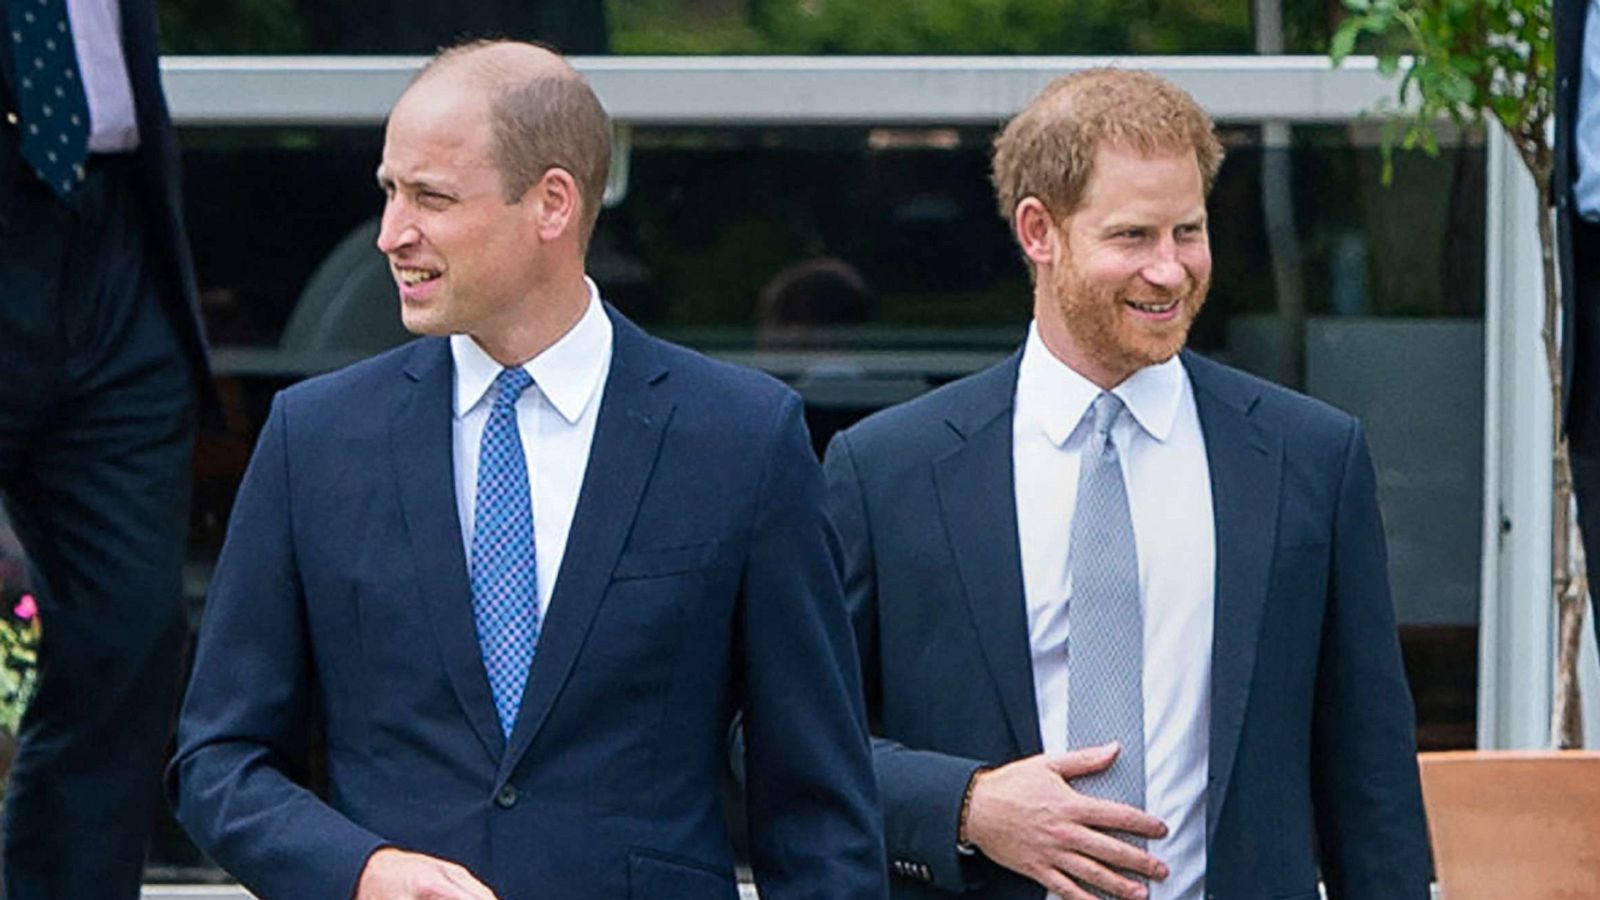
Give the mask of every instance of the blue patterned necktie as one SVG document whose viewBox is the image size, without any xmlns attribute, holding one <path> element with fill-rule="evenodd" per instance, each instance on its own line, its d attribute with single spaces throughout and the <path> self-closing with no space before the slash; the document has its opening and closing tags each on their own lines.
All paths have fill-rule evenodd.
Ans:
<svg viewBox="0 0 1600 900">
<path fill-rule="evenodd" d="M 1113 765 L 1103 772 L 1075 779 L 1072 786 L 1084 793 L 1141 809 L 1145 809 L 1145 770 L 1143 674 L 1143 618 L 1139 596 L 1137 552 L 1126 490 L 1112 429 L 1125 407 L 1114 394 L 1101 393 L 1092 404 L 1093 428 L 1082 453 L 1076 505 L 1071 527 L 1068 562 L 1071 582 L 1067 745 L 1073 750 L 1118 741 L 1121 750 Z M 1147 843 L 1141 836 L 1116 835 L 1141 848 Z M 1111 896 L 1091 888 L 1096 897 Z"/>
<path fill-rule="evenodd" d="M 513 728 L 538 635 L 537 578 L 532 510 L 527 467 L 517 422 L 516 402 L 534 380 L 519 366 L 505 369 L 495 378 L 493 402 L 480 445 L 470 569 L 475 622 L 483 660 L 502 732 L 508 738 Z"/>
<path fill-rule="evenodd" d="M 13 82 L 18 106 L 21 154 L 40 178 L 57 195 L 65 199 L 83 179 L 89 132 L 88 104 L 80 76 L 65 0 L 7 0 L 7 23 L 14 65 Z"/>
</svg>

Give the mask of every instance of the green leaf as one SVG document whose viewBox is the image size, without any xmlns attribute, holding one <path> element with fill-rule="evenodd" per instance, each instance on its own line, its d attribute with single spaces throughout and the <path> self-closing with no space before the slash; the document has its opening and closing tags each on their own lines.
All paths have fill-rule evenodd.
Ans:
<svg viewBox="0 0 1600 900">
<path fill-rule="evenodd" d="M 1476 88 L 1470 77 L 1458 68 L 1446 67 L 1441 69 L 1441 76 L 1437 85 L 1440 95 L 1451 103 L 1465 106 L 1474 104 Z"/>
<path fill-rule="evenodd" d="M 1346 58 L 1353 52 L 1354 46 L 1361 29 L 1362 18 L 1352 18 L 1345 21 L 1331 39 L 1329 49 L 1329 56 L 1335 66 L 1341 65 Z"/>
</svg>

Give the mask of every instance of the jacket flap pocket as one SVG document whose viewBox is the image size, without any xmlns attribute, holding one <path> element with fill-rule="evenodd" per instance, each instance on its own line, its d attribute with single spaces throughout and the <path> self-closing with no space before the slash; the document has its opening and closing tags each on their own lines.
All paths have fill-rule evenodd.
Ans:
<svg viewBox="0 0 1600 900">
<path fill-rule="evenodd" d="M 738 893 L 736 882 L 731 869 L 712 866 L 701 862 L 634 848 L 629 855 L 629 897 L 635 900 L 662 900 L 666 898 L 694 898 L 698 900 L 736 900 Z"/>
<path fill-rule="evenodd" d="M 644 548 L 625 551 L 619 559 L 613 573 L 613 580 L 655 577 L 698 570 L 712 566 L 718 559 L 719 541 L 712 539 L 687 545 L 659 548 Z"/>
</svg>

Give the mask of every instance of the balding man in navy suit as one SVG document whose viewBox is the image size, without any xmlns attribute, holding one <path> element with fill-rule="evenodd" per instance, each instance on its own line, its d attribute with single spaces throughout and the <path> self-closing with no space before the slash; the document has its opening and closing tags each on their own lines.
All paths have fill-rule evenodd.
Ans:
<svg viewBox="0 0 1600 900">
<path fill-rule="evenodd" d="M 607 174 L 609 124 L 587 83 L 560 58 L 530 45 L 497 41 L 454 48 L 436 59 L 401 97 L 389 120 L 379 181 L 387 197 L 379 245 L 390 261 L 407 327 L 430 336 L 347 369 L 297 385 L 277 397 L 242 487 L 213 584 L 169 783 L 180 820 L 202 848 L 265 900 L 321 898 L 469 900 L 737 898 L 734 861 L 718 798 L 731 722 L 742 712 L 751 863 L 766 900 L 881 900 L 886 875 L 860 687 L 816 462 L 797 395 L 774 380 L 652 339 L 603 302 L 582 265 Z M 309 723 L 314 712 L 325 722 L 326 794 L 303 786 Z"/>
</svg>

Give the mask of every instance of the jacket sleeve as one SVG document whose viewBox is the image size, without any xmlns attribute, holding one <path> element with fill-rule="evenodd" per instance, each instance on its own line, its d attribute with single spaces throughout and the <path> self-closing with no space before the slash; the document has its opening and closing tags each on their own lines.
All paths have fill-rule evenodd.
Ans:
<svg viewBox="0 0 1600 900">
<path fill-rule="evenodd" d="M 294 552 L 287 406 L 282 395 L 276 398 L 241 487 L 205 608 L 194 670 L 180 718 L 177 754 L 167 770 L 166 789 L 178 819 L 200 848 L 264 900 L 351 897 L 367 857 L 384 843 L 380 837 L 352 823 L 303 786 L 308 751 L 312 674 L 303 595 Z"/>
<path fill-rule="evenodd" d="M 1430 866 L 1416 755 L 1413 707 L 1403 667 L 1389 586 L 1384 532 L 1377 501 L 1373 467 L 1360 426 L 1352 422 L 1341 475 L 1333 532 L 1329 588 L 1317 682 L 1317 702 L 1314 715 L 1312 772 L 1323 879 L 1332 900 L 1426 900 L 1430 895 Z"/>
<path fill-rule="evenodd" d="M 823 508 L 822 480 L 797 396 L 789 393 L 776 415 L 768 442 L 742 581 L 742 701 L 746 793 L 754 874 L 763 900 L 881 900 L 887 891 L 883 844 L 858 670 L 836 570 L 837 548 Z"/>
<path fill-rule="evenodd" d="M 960 806 L 969 781 L 983 763 L 977 760 L 909 747 L 882 737 L 872 738 L 873 759 L 880 790 L 888 854 L 895 873 L 914 880 L 928 882 L 947 891 L 962 892 L 971 886 L 957 846 Z M 882 669 L 878 638 L 878 603 L 873 538 L 864 492 L 848 433 L 839 433 L 829 444 L 824 464 L 829 512 L 840 541 L 845 602 L 854 630 L 870 725 L 874 733 L 881 733 Z"/>
</svg>

